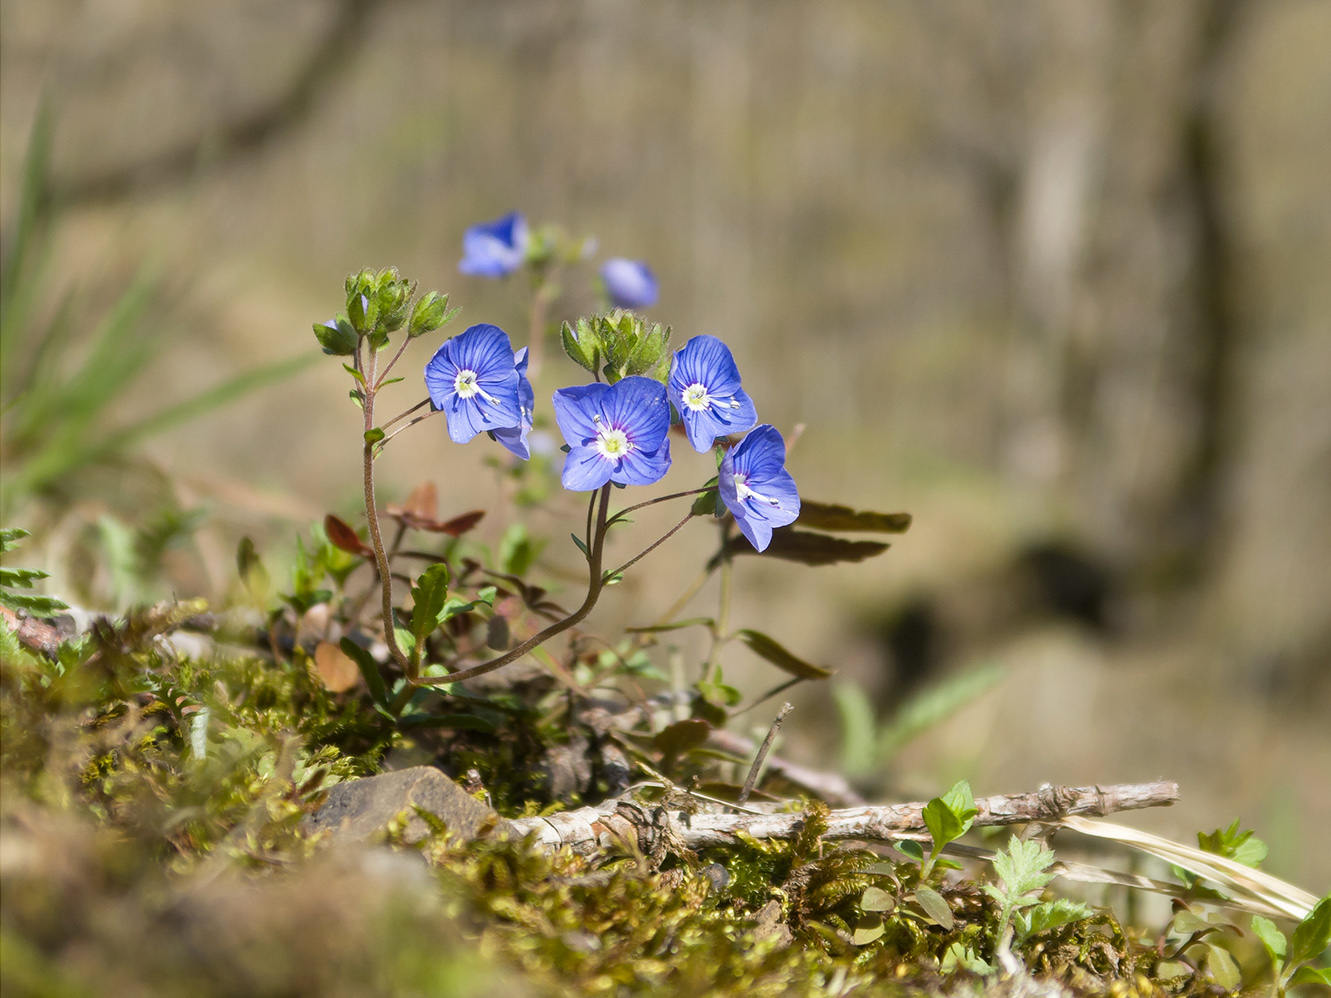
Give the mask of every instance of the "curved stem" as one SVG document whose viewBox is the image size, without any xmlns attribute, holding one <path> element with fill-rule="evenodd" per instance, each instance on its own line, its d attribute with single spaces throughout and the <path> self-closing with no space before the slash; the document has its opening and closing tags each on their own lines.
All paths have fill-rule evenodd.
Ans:
<svg viewBox="0 0 1331 998">
<path fill-rule="evenodd" d="M 674 499 L 701 494 L 705 492 L 714 490 L 717 486 L 707 486 L 701 488 L 675 493 L 638 503 L 614 514 L 608 521 L 608 525 L 613 525 L 623 517 L 639 509 Z"/>
<path fill-rule="evenodd" d="M 427 398 L 389 420 L 380 427 L 386 429 L 407 416 L 430 403 L 431 399 Z"/>
<path fill-rule="evenodd" d="M 661 537 L 620 567 L 606 574 L 607 579 L 623 572 L 636 563 L 671 537 L 693 518 L 694 514 L 690 511 L 684 518 Z"/>
<path fill-rule="evenodd" d="M 416 417 L 397 429 L 386 435 L 379 443 L 380 448 L 396 436 L 407 429 L 437 414 L 443 412 L 443 410 L 434 410 L 424 415 Z"/>
<path fill-rule="evenodd" d="M 392 576 L 381 533 L 377 509 L 373 476 L 374 444 L 367 440 L 363 447 L 363 473 L 364 497 L 369 533 L 381 582 L 382 608 L 385 642 L 393 658 L 410 678 L 412 672 L 408 658 L 398 646 L 394 629 L 392 598 Z M 376 354 L 371 346 L 366 362 L 365 387 L 362 393 L 365 431 L 367 435 L 374 428 L 374 411 L 375 389 L 367 387 L 375 383 Z"/>
<path fill-rule="evenodd" d="M 404 335 L 402 342 L 398 350 L 379 374 L 378 381 L 373 385 L 376 391 L 381 388 L 389 373 L 393 367 L 401 357 L 412 340 L 410 336 Z"/>
<path fill-rule="evenodd" d="M 431 686 L 463 681 L 491 672 L 518 659 L 546 641 L 581 622 L 594 607 L 604 587 L 601 570 L 610 487 L 608 483 L 600 489 L 594 538 L 589 557 L 589 587 L 584 603 L 570 615 L 546 628 L 513 649 L 498 657 L 482 664 L 444 676 L 421 679 L 413 677 L 410 684 L 417 686 Z"/>
</svg>

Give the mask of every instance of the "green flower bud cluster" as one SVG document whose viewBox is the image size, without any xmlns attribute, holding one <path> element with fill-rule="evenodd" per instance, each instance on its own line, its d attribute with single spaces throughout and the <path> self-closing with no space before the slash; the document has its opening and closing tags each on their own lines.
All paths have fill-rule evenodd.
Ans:
<svg viewBox="0 0 1331 998">
<path fill-rule="evenodd" d="M 564 323 L 561 330 L 561 339 L 565 351 L 572 360 L 590 372 L 603 374 L 609 384 L 613 384 L 628 376 L 645 376 L 664 383 L 669 377 L 671 357 L 668 347 L 671 331 L 669 327 L 656 323 L 649 324 L 633 312 L 616 309 L 607 314 L 579 318 L 575 324 Z"/>
<path fill-rule="evenodd" d="M 448 296 L 431 291 L 412 302 L 418 284 L 401 277 L 395 267 L 379 270 L 365 269 L 346 278 L 346 310 L 327 322 L 314 324 L 313 330 L 325 353 L 340 356 L 351 356 L 365 339 L 376 352 L 388 344 L 390 334 L 408 326 L 408 338 L 414 338 L 439 328 L 452 320 L 460 309 L 448 310 Z"/>
</svg>

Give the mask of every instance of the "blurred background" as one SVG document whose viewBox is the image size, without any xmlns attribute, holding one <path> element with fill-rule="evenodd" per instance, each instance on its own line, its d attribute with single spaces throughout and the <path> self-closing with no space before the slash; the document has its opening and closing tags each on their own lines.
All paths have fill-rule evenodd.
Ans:
<svg viewBox="0 0 1331 998">
<path fill-rule="evenodd" d="M 805 427 L 789 463 L 806 497 L 916 516 L 881 559 L 820 570 L 744 559 L 737 566 L 735 621 L 763 629 L 839 676 L 797 693 L 782 752 L 816 766 L 849 768 L 873 794 L 928 795 L 964 775 L 981 795 L 1055 784 L 1179 779 L 1184 802 L 1136 822 L 1182 838 L 1240 817 L 1273 846 L 1268 868 L 1325 894 L 1331 878 L 1331 187 L 1331 4 L 1321 0 L 1119 0 L 726 2 L 319 0 L 3 0 L 0 4 L 0 219 L 5 245 L 4 371 L 4 438 L 4 522 L 33 529 L 56 593 L 104 608 L 171 594 L 226 597 L 238 537 L 251 534 L 278 564 L 299 532 L 331 510 L 352 519 L 359 489 L 359 422 L 337 363 L 319 363 L 309 326 L 339 308 L 346 272 L 391 264 L 522 341 L 529 287 L 457 274 L 464 227 L 514 209 L 599 239 L 600 254 L 649 260 L 663 291 L 649 318 L 728 340 L 765 422 Z M 393 444 L 379 477 L 389 499 L 433 478 L 446 514 L 494 502 L 496 448 L 453 446 L 434 422 Z M 691 579 L 713 540 L 696 525 L 597 610 L 601 627 L 647 622 Z M 996 679 L 952 718 L 885 758 L 863 744 L 913 694 L 966 674 Z M 590 312 L 597 259 L 566 275 L 554 319 Z M 528 525 L 561 538 L 582 507 L 557 493 Z M 726 676 L 753 694 L 774 684 L 770 668 L 735 649 Z M 710 459 L 676 446 L 679 488 L 708 476 Z M 538 386 L 538 402 L 579 372 L 552 360 Z M 555 577 L 574 562 L 556 541 L 544 562 Z M 424 395 L 413 376 L 401 389 L 402 408 Z M 410 370 L 438 344 L 414 344 Z M 765 730 L 764 706 L 740 720 Z"/>
</svg>

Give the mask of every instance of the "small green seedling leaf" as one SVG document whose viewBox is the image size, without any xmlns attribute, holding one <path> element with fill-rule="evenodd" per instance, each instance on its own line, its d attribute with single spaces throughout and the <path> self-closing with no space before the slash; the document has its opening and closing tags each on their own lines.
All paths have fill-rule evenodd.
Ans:
<svg viewBox="0 0 1331 998">
<path fill-rule="evenodd" d="M 435 564 L 426 568 L 411 590 L 413 601 L 411 621 L 411 633 L 416 649 L 423 649 L 427 638 L 439 626 L 448 598 L 449 571 L 445 564 Z"/>
<path fill-rule="evenodd" d="M 1226 950 L 1214 944 L 1207 944 L 1206 965 L 1213 979 L 1223 988 L 1227 991 L 1232 991 L 1238 987 L 1242 980 L 1240 970 L 1232 955 Z"/>
<path fill-rule="evenodd" d="M 916 888 L 914 894 L 916 902 L 929 918 L 946 930 L 951 930 L 954 926 L 954 919 L 952 911 L 944 898 L 936 891 L 928 887 L 923 886 Z"/>
<path fill-rule="evenodd" d="M 1298 968 L 1290 978 L 1289 985 L 1294 986 L 1305 984 L 1319 984 L 1325 987 L 1331 987 L 1331 969 L 1314 967 L 1310 965 L 1305 965 Z"/>
<path fill-rule="evenodd" d="M 1068 899 L 1060 898 L 1049 902 L 1042 902 L 1016 915 L 1019 928 L 1018 934 L 1020 938 L 1059 927 L 1091 917 L 1094 912 L 1085 904 Z"/>
<path fill-rule="evenodd" d="M 885 932 L 885 927 L 881 918 L 872 917 L 865 919 L 856 925 L 851 934 L 851 943 L 856 946 L 863 946 L 871 944 L 883 936 Z"/>
<path fill-rule="evenodd" d="M 894 847 L 897 851 L 919 863 L 923 863 L 925 858 L 923 848 L 920 842 L 912 840 L 902 840 L 894 843 Z"/>
<path fill-rule="evenodd" d="M 1286 938 L 1273 921 L 1258 915 L 1254 915 L 1251 920 L 1251 926 L 1254 933 L 1261 941 L 1267 950 L 1272 962 L 1277 968 L 1277 974 L 1281 963 L 1287 951 L 1287 942 Z"/>
<path fill-rule="evenodd" d="M 860 904 L 861 909 L 866 912 L 880 912 L 891 911 L 895 906 L 895 899 L 891 894 L 880 888 L 871 886 L 866 889 L 861 897 Z"/>
</svg>

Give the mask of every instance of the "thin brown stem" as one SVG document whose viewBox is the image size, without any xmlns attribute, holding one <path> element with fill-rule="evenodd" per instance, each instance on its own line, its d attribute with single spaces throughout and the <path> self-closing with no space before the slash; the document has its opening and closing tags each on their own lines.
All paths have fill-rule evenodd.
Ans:
<svg viewBox="0 0 1331 998">
<path fill-rule="evenodd" d="M 623 517 L 637 510 L 660 503 L 679 498 L 701 494 L 712 490 L 716 487 L 710 486 L 676 493 L 641 502 L 620 511 L 610 517 L 608 524 L 613 525 Z"/>
<path fill-rule="evenodd" d="M 611 572 L 605 574 L 607 578 L 612 578 L 616 575 L 620 574 L 636 563 L 671 537 L 694 517 L 691 511 L 665 534 L 627 562 Z"/>
<path fill-rule="evenodd" d="M 380 427 L 386 429 L 412 413 L 429 404 L 431 400 L 426 398 L 389 420 Z"/>
<path fill-rule="evenodd" d="M 374 384 L 375 391 L 378 391 L 383 385 L 393 367 L 401 357 L 412 340 L 410 336 L 404 336 L 402 342 L 398 350 L 379 374 L 378 380 Z"/>
<path fill-rule="evenodd" d="M 599 492 L 595 533 L 589 559 L 589 587 L 584 603 L 570 615 L 546 628 L 516 647 L 496 658 L 482 664 L 444 676 L 424 679 L 413 678 L 412 682 L 419 686 L 431 686 L 463 681 L 483 675 L 516 661 L 541 644 L 580 623 L 594 607 L 604 587 L 601 565 L 602 561 L 610 487 L 607 483 Z"/>
<path fill-rule="evenodd" d="M 373 470 L 375 444 L 366 439 L 363 446 L 363 466 L 364 498 L 370 538 L 381 583 L 382 601 L 382 614 L 385 642 L 394 660 L 411 677 L 410 661 L 397 644 L 393 616 L 392 576 L 380 529 L 375 492 Z M 374 410 L 375 392 L 372 388 L 363 387 L 364 430 L 367 435 L 374 429 Z M 376 353 L 371 346 L 366 361 L 365 387 L 375 383 Z"/>
<path fill-rule="evenodd" d="M 773 743 L 777 733 L 786 715 L 792 710 L 792 705 L 788 701 L 783 706 L 773 722 L 755 757 L 754 761 L 736 803 L 742 805 L 747 801 L 755 785 L 763 763 Z"/>
<path fill-rule="evenodd" d="M 416 417 L 386 436 L 378 443 L 381 448 L 389 441 L 404 431 L 421 422 L 429 418 L 442 412 L 444 410 L 434 410 L 424 415 Z"/>
</svg>

